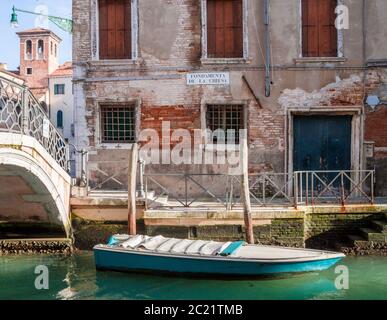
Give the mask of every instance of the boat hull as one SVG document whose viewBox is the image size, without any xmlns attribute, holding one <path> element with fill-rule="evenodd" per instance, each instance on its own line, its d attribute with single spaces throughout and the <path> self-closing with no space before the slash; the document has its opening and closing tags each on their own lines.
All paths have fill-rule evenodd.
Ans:
<svg viewBox="0 0 387 320">
<path fill-rule="evenodd" d="M 94 252 L 96 267 L 99 270 L 107 270 L 131 272 L 147 272 L 185 274 L 235 276 L 257 276 L 272 275 L 288 273 L 299 273 L 325 270 L 331 267 L 343 258 L 340 256 L 317 260 L 309 261 L 301 261 L 287 262 L 239 260 L 235 259 L 219 258 L 181 256 L 152 254 L 133 251 L 124 251 L 103 249 L 95 247 Z"/>
</svg>

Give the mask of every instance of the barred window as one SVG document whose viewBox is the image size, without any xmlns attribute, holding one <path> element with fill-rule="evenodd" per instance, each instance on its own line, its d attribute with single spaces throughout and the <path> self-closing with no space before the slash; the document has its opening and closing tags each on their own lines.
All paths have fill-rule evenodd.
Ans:
<svg viewBox="0 0 387 320">
<path fill-rule="evenodd" d="M 131 143 L 135 142 L 135 107 L 132 105 L 126 106 L 102 105 L 101 110 L 102 142 L 105 143 Z"/>
<path fill-rule="evenodd" d="M 233 144 L 234 143 L 239 144 L 239 130 L 244 129 L 244 116 L 243 112 L 244 110 L 243 105 L 208 105 L 207 108 L 206 118 L 207 120 L 207 128 L 212 131 L 212 138 L 211 136 L 212 143 L 216 144 L 229 143 Z"/>
</svg>

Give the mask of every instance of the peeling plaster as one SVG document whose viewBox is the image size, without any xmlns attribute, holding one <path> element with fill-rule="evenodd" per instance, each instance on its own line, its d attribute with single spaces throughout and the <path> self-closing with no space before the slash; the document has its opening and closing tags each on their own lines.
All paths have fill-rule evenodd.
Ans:
<svg viewBox="0 0 387 320">
<path fill-rule="evenodd" d="M 278 100 L 279 104 L 283 107 L 288 108 L 290 107 L 295 108 L 299 107 L 300 108 L 320 106 L 328 106 L 332 105 L 331 101 L 338 99 L 342 95 L 344 91 L 347 92 L 350 90 L 357 88 L 362 85 L 362 80 L 360 76 L 356 75 L 351 75 L 349 78 L 341 80 L 338 77 L 336 82 L 327 85 L 319 90 L 316 90 L 312 92 L 308 92 L 304 90 L 299 88 L 293 89 L 285 89 L 281 95 Z"/>
</svg>

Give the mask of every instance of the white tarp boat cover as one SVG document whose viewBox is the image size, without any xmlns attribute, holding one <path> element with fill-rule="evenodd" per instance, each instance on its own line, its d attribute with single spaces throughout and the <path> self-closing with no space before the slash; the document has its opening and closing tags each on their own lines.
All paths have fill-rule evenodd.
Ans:
<svg viewBox="0 0 387 320">
<path fill-rule="evenodd" d="M 226 242 L 220 242 L 212 241 L 166 238 L 162 236 L 157 236 L 153 237 L 141 235 L 132 236 L 122 235 L 115 235 L 109 240 L 109 244 L 104 246 L 110 248 L 115 248 L 119 250 L 128 250 L 149 251 L 155 253 L 184 254 L 192 256 L 198 255 L 203 256 L 219 256 L 248 259 L 255 259 L 267 261 L 297 261 L 312 260 L 342 257 L 345 255 L 339 253 L 327 252 L 318 250 L 278 247 L 259 245 L 247 245 L 244 241 Z"/>
<path fill-rule="evenodd" d="M 158 252 L 179 254 L 200 255 L 216 255 L 220 253 L 232 244 L 232 242 L 221 242 L 198 240 L 167 238 L 160 236 L 151 237 L 149 236 L 138 235 L 129 237 L 129 239 L 125 241 L 120 241 L 117 245 L 127 249 L 140 249 Z M 121 238 L 121 235 L 116 235 L 117 240 Z"/>
</svg>

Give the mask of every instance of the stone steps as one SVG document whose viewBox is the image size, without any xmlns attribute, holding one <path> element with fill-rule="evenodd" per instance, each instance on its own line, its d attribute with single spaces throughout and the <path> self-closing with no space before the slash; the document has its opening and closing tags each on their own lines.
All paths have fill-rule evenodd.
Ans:
<svg viewBox="0 0 387 320">
<path fill-rule="evenodd" d="M 360 242 L 364 242 L 368 241 L 361 236 L 357 235 L 348 235 L 347 237 L 350 243 L 350 244 L 354 245 Z"/>
<path fill-rule="evenodd" d="M 376 230 L 380 232 L 385 232 L 383 233 L 387 232 L 387 221 L 379 220 L 376 220 L 372 221 L 372 227 Z"/>
<path fill-rule="evenodd" d="M 377 230 L 366 228 L 360 228 L 359 230 L 361 235 L 367 240 L 370 241 L 386 242 L 387 240 L 387 233 L 379 232 L 375 231 Z"/>
</svg>

